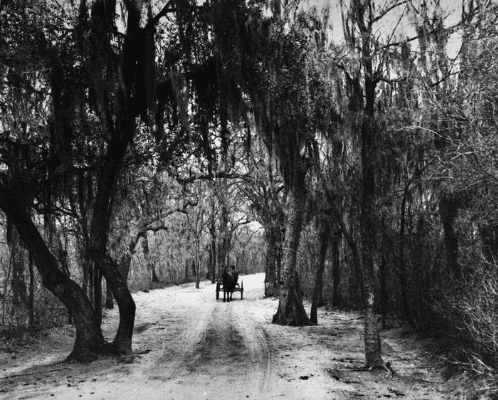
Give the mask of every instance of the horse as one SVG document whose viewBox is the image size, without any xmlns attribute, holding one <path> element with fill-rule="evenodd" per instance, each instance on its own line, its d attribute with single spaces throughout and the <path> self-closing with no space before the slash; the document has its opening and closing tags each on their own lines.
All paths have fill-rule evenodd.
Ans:
<svg viewBox="0 0 498 400">
<path fill-rule="evenodd" d="M 226 267 L 223 271 L 222 277 L 223 283 L 223 289 L 224 295 L 223 300 L 225 303 L 225 298 L 228 303 L 232 300 L 233 291 L 235 290 L 238 278 L 238 272 L 234 270 L 235 271 L 228 271 L 228 267 Z"/>
</svg>

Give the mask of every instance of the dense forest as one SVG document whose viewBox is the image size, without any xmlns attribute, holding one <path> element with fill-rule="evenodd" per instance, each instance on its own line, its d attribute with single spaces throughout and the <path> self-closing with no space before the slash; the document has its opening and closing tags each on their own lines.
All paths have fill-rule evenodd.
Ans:
<svg viewBox="0 0 498 400">
<path fill-rule="evenodd" d="M 235 265 L 241 273 L 266 272 L 265 295 L 279 297 L 272 323 L 301 326 L 319 323 L 316 309 L 324 305 L 365 310 L 365 367 L 385 369 L 378 333 L 401 319 L 416 330 L 447 342 L 443 357 L 452 365 L 487 377 L 496 374 L 498 349 L 497 300 L 498 213 L 493 194 L 498 190 L 497 154 L 498 58 L 497 6 L 493 1 L 393 0 L 345 0 L 338 2 L 258 0 L 2 0 L 0 6 L 0 290 L 2 332 L 74 323 L 77 337 L 69 359 L 88 362 L 99 355 L 131 353 L 135 310 L 132 292 L 180 282 L 218 279 L 224 266 Z M 121 322 L 110 344 L 102 337 L 102 308 L 118 306 Z M 311 309 L 306 311 L 303 300 L 310 299 Z"/>
</svg>

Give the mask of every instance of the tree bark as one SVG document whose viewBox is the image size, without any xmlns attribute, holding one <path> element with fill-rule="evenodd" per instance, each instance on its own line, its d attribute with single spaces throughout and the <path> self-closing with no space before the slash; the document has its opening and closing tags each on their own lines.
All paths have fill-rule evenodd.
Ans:
<svg viewBox="0 0 498 400">
<path fill-rule="evenodd" d="M 388 278 L 387 274 L 388 272 L 387 270 L 388 268 L 386 260 L 384 256 L 382 256 L 382 260 L 379 267 L 379 296 L 380 310 L 382 318 L 382 329 L 387 329 L 387 316 L 389 309 L 389 295 L 387 287 L 387 282 Z"/>
<path fill-rule="evenodd" d="M 228 209 L 225 203 L 225 199 L 223 193 L 220 197 L 220 201 L 222 202 L 221 209 L 221 214 L 219 222 L 219 226 L 217 252 L 218 276 L 222 277 L 222 272 L 224 267 L 228 266 L 228 250 L 229 252 L 228 243 Z"/>
<path fill-rule="evenodd" d="M 34 308 L 35 302 L 35 280 L 36 278 L 34 268 L 34 261 L 30 255 L 28 264 L 29 270 L 29 291 L 28 295 L 29 311 L 29 325 L 30 329 L 33 329 L 35 325 L 35 306 Z"/>
<path fill-rule="evenodd" d="M 358 248 L 357 241 L 351 236 L 350 232 L 345 223 L 342 217 L 338 213 L 335 217 L 336 221 L 339 225 L 342 233 L 351 251 L 354 269 L 355 274 L 358 280 L 362 298 L 363 302 L 366 297 L 365 292 L 364 275 L 363 277 L 362 266 L 360 256 L 360 252 Z"/>
<path fill-rule="evenodd" d="M 123 277 L 117 264 L 107 253 L 107 243 L 113 204 L 114 189 L 120 166 L 129 142 L 133 136 L 134 126 L 131 120 L 120 138 L 116 131 L 107 151 L 107 156 L 99 175 L 97 192 L 91 224 L 91 231 L 90 246 L 93 259 L 105 278 L 111 289 L 119 309 L 120 320 L 117 332 L 112 344 L 111 351 L 120 354 L 132 353 L 132 339 L 136 306 L 128 289 L 126 277 Z"/>
<path fill-rule="evenodd" d="M 346 75 L 353 89 L 353 93 L 350 99 L 350 110 L 356 112 L 360 119 L 359 131 L 361 139 L 361 177 L 360 222 L 362 281 L 363 300 L 365 307 L 365 345 L 366 367 L 370 368 L 385 367 L 381 355 L 380 337 L 374 312 L 376 283 L 374 270 L 375 244 L 374 208 L 375 196 L 375 136 L 378 130 L 375 117 L 376 103 L 376 86 L 380 79 L 379 70 L 374 70 L 375 55 L 377 51 L 373 28 L 376 21 L 375 10 L 372 0 L 351 0 L 351 10 L 345 23 L 351 29 L 347 31 L 346 40 L 351 49 L 358 57 L 361 68 L 357 70 L 356 76 Z"/>
<path fill-rule="evenodd" d="M 375 86 L 371 81 L 367 79 L 366 87 L 367 97 L 367 105 L 361 128 L 362 144 L 361 154 L 362 166 L 362 185 L 360 227 L 362 249 L 363 279 L 364 286 L 365 318 L 365 346 L 366 368 L 373 368 L 383 367 L 384 363 L 381 356 L 381 346 L 376 317 L 374 312 L 375 300 L 375 278 L 374 267 L 375 245 L 375 230 L 373 218 L 373 209 L 375 194 L 375 181 L 373 157 L 374 148 L 373 145 L 373 137 L 375 133 L 375 122 L 373 116 L 373 105 L 368 102 L 373 102 Z"/>
<path fill-rule="evenodd" d="M 279 246 L 281 248 L 281 234 L 279 226 L 268 226 L 265 230 L 266 253 L 265 256 L 265 297 L 277 296 L 277 267 Z"/>
<path fill-rule="evenodd" d="M 200 238 L 196 237 L 195 257 L 195 263 L 196 283 L 196 288 L 199 289 L 200 287 L 200 255 L 199 257 L 200 249 Z"/>
<path fill-rule="evenodd" d="M 45 287 L 59 299 L 67 308 L 73 317 L 76 330 L 76 338 L 72 352 L 68 357 L 69 360 L 90 361 L 95 360 L 98 354 L 104 354 L 105 344 L 101 329 L 92 306 L 81 287 L 73 281 L 63 272 L 62 268 L 47 246 L 28 213 L 22 206 L 18 198 L 4 185 L 0 184 L 0 207 L 12 222 L 35 262 Z"/>
<path fill-rule="evenodd" d="M 216 228 L 214 214 L 215 216 L 215 210 L 214 201 L 212 200 L 211 216 L 212 214 L 211 223 L 209 228 L 210 236 L 210 253 L 209 251 L 210 259 L 210 263 L 211 283 L 214 284 L 217 278 L 216 269 L 216 262 L 217 258 L 216 249 L 216 240 L 217 242 L 216 233 Z"/>
<path fill-rule="evenodd" d="M 112 291 L 109 285 L 106 280 L 106 298 L 105 305 L 106 309 L 113 309 L 114 307 L 114 302 L 113 298 Z"/>
<path fill-rule="evenodd" d="M 319 233 L 319 256 L 316 271 L 314 290 L 313 292 L 311 309 L 310 314 L 310 319 L 314 324 L 318 324 L 317 311 L 319 306 L 323 305 L 323 274 L 325 267 L 325 262 L 330 240 L 331 227 L 328 221 L 322 221 Z"/>
<path fill-rule="evenodd" d="M 332 261 L 332 306 L 338 307 L 342 304 L 340 291 L 341 279 L 340 250 L 340 240 L 339 233 L 338 233 L 332 237 L 331 245 Z"/>
<path fill-rule="evenodd" d="M 151 260 L 148 236 L 147 232 L 145 232 L 142 236 L 142 249 L 145 262 L 147 270 L 150 274 L 149 288 L 150 288 L 153 280 L 154 267 L 152 262 Z M 127 280 L 127 276 L 126 274 L 126 278 Z"/>
<path fill-rule="evenodd" d="M 416 329 L 415 321 L 412 316 L 408 299 L 408 293 L 407 274 L 405 264 L 405 241 L 406 211 L 409 187 L 407 186 L 404 190 L 401 206 L 400 221 L 399 248 L 399 274 L 403 307 L 405 315 L 410 325 L 414 329 Z M 383 317 L 383 327 L 385 324 L 385 314 Z M 387 310 L 387 300 L 385 305 Z"/>
<path fill-rule="evenodd" d="M 95 256 L 98 260 L 99 265 L 107 281 L 111 282 L 110 286 L 118 306 L 120 318 L 117 332 L 112 343 L 111 352 L 118 354 L 128 354 L 132 352 L 132 340 L 136 307 L 134 301 L 128 288 L 126 280 L 120 274 L 118 265 L 110 256 L 105 253 L 97 253 Z"/>
<path fill-rule="evenodd" d="M 7 229 L 7 238 L 11 256 L 12 276 L 10 284 L 12 293 L 12 304 L 11 315 L 13 319 L 24 320 L 29 309 L 28 293 L 27 289 L 25 272 L 26 264 L 25 250 L 22 245 L 18 232 L 14 228 L 11 221 L 8 218 Z"/>
<path fill-rule="evenodd" d="M 94 292 L 93 303 L 94 307 L 99 324 L 101 324 L 103 315 L 102 312 L 102 274 L 100 270 L 96 268 L 94 272 L 94 276 L 93 287 L 94 287 L 93 294 Z"/>
<path fill-rule="evenodd" d="M 273 322 L 282 325 L 303 326 L 312 324 L 305 310 L 302 299 L 297 271 L 297 253 L 304 219 L 305 203 L 305 191 L 304 172 L 296 172 L 297 178 L 289 193 L 286 234 L 284 245 L 283 262 L 281 274 L 279 282 L 279 305 L 276 313 L 273 317 Z"/>
</svg>

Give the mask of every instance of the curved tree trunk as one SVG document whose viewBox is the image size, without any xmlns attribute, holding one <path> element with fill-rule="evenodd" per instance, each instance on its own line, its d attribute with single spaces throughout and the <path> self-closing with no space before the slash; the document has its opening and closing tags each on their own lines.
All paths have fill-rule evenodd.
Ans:
<svg viewBox="0 0 498 400">
<path fill-rule="evenodd" d="M 107 158 L 100 172 L 96 197 L 90 233 L 91 235 L 90 242 L 91 254 L 97 266 L 105 278 L 111 289 L 119 309 L 120 320 L 117 333 L 113 341 L 111 351 L 118 354 L 132 353 L 132 339 L 136 306 L 127 285 L 126 277 L 123 277 L 117 264 L 107 253 L 107 243 L 110 226 L 115 185 L 121 162 L 126 151 L 127 146 L 133 135 L 134 126 L 132 121 L 128 121 L 128 126 L 120 139 L 115 139 L 110 143 L 107 153 Z"/>
<path fill-rule="evenodd" d="M 106 280 L 106 298 L 105 305 L 106 309 L 113 309 L 114 307 L 114 302 L 113 298 L 112 291 L 109 285 Z"/>
<path fill-rule="evenodd" d="M 126 280 L 120 274 L 118 265 L 110 256 L 105 253 L 96 253 L 94 256 L 100 268 L 110 285 L 113 294 L 116 300 L 118 306 L 120 318 L 117 332 L 112 343 L 111 352 L 118 354 L 127 354 L 132 352 L 132 340 L 136 307 L 134 301 L 128 288 Z"/>
<path fill-rule="evenodd" d="M 304 307 L 296 268 L 297 264 L 297 255 L 304 218 L 305 204 L 304 172 L 302 175 L 290 191 L 288 201 L 286 235 L 284 245 L 283 264 L 279 284 L 279 305 L 276 313 L 273 317 L 273 322 L 282 325 L 288 325 L 299 326 L 312 325 L 312 323 L 307 315 Z"/>
<path fill-rule="evenodd" d="M 90 361 L 95 360 L 98 354 L 103 354 L 105 350 L 105 343 L 99 323 L 93 308 L 81 287 L 69 278 L 47 246 L 28 213 L 21 205 L 22 204 L 10 190 L 0 183 L 0 207 L 12 222 L 35 262 L 45 287 L 59 299 L 67 308 L 72 315 L 76 331 L 76 338 L 73 349 L 68 359 L 80 361 Z"/>
</svg>

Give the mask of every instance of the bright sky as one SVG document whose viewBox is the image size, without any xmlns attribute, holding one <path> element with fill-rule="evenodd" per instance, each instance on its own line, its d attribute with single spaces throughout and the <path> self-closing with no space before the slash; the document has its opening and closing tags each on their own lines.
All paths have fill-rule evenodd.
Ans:
<svg viewBox="0 0 498 400">
<path fill-rule="evenodd" d="M 376 28 L 379 33 L 391 34 L 395 26 L 398 34 L 397 38 L 408 37 L 413 37 L 415 34 L 412 22 L 407 14 L 407 7 L 414 6 L 418 6 L 422 0 L 408 0 L 407 3 L 397 7 L 386 15 L 386 17 L 376 23 Z M 330 7 L 330 16 L 329 23 L 332 29 L 333 41 L 342 41 L 343 37 L 342 28 L 342 21 L 340 0 L 302 0 L 311 6 L 315 5 L 318 9 L 326 7 Z M 456 24 L 461 18 L 462 0 L 440 0 L 441 7 L 445 20 L 445 26 L 451 26 Z M 393 4 L 395 0 L 378 0 L 374 2 L 378 10 L 389 4 Z M 426 0 L 430 8 L 437 0 Z M 347 7 L 349 0 L 342 0 Z M 455 45 L 451 47 L 459 47 Z"/>
</svg>

